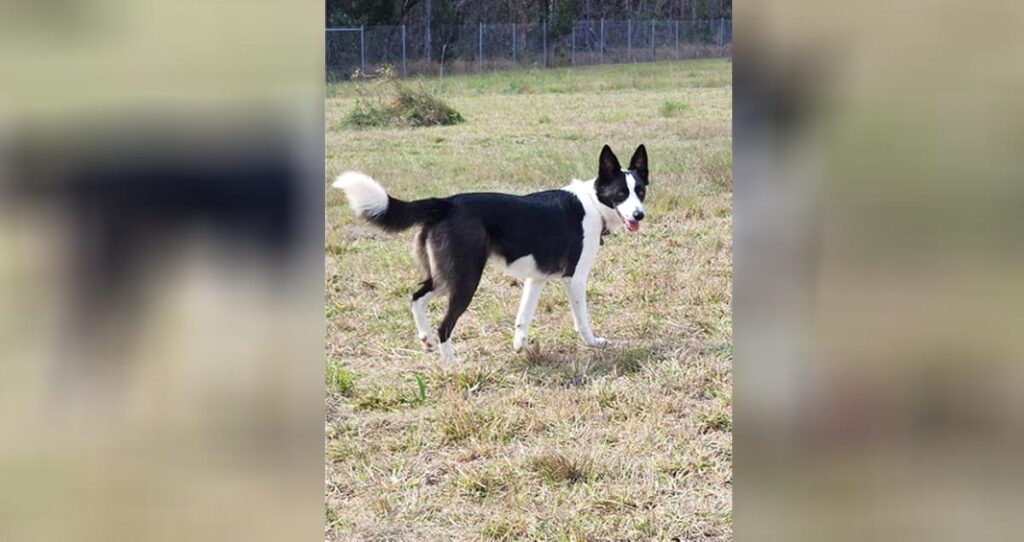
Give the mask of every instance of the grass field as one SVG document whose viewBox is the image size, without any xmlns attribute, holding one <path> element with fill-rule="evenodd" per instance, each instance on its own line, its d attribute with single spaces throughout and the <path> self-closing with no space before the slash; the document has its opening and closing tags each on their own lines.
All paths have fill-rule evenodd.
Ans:
<svg viewBox="0 0 1024 542">
<path fill-rule="evenodd" d="M 589 294 L 593 331 L 611 341 L 607 349 L 586 348 L 575 332 L 563 285 L 554 281 L 545 288 L 530 335 L 534 353 L 518 355 L 511 350 L 512 332 L 521 286 L 491 267 L 452 338 L 462 364 L 443 365 L 436 353 L 421 352 L 407 301 L 418 280 L 410 252 L 412 231 L 388 236 L 353 216 L 339 191 L 328 189 L 326 215 L 327 376 L 326 467 L 327 538 L 338 540 L 722 540 L 731 539 L 731 364 L 731 63 L 727 60 L 698 60 L 543 71 L 512 72 L 422 80 L 467 118 L 457 126 L 405 129 L 349 129 L 342 122 L 356 101 L 353 83 L 328 88 L 326 149 L 328 182 L 345 169 L 359 169 L 377 178 L 394 196 L 407 199 L 483 190 L 525 193 L 595 176 L 600 145 L 609 143 L 625 163 L 638 143 L 646 143 L 652 165 L 645 220 L 639 233 L 608 236 L 591 276 Z M 443 312 L 443 301 L 434 301 L 431 312 L 434 326 Z"/>
</svg>

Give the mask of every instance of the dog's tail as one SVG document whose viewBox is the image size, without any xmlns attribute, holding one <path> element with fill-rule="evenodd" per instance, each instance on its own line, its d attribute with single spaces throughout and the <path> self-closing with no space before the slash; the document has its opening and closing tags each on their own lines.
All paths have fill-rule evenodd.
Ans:
<svg viewBox="0 0 1024 542">
<path fill-rule="evenodd" d="M 377 226 L 387 231 L 401 231 L 418 224 L 433 222 L 442 218 L 448 207 L 447 202 L 434 198 L 412 201 L 404 201 L 392 197 L 372 178 L 360 172 L 348 171 L 338 177 L 331 186 L 344 190 L 350 206 L 355 212 Z"/>
</svg>

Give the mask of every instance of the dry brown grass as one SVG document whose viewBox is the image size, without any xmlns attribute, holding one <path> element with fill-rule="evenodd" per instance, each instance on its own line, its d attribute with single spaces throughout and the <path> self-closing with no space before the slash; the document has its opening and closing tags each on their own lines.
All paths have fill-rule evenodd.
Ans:
<svg viewBox="0 0 1024 542">
<path fill-rule="evenodd" d="M 469 310 L 453 335 L 462 365 L 442 365 L 436 355 L 420 352 L 407 302 L 417 276 L 408 248 L 412 232 L 390 237 L 355 219 L 334 190 L 327 195 L 328 416 L 326 426 L 327 538 L 334 540 L 686 540 L 731 538 L 731 114 L 730 63 L 711 60 L 458 77 L 422 81 L 464 113 L 467 123 L 450 127 L 346 131 L 338 123 L 352 107 L 354 92 L 338 86 L 327 104 L 328 178 L 350 168 L 368 171 L 398 197 L 415 198 L 472 190 L 526 191 L 561 186 L 574 176 L 592 176 L 599 147 L 606 142 L 625 156 L 641 141 L 647 145 L 653 167 L 647 218 L 640 234 L 607 237 L 589 286 L 594 331 L 612 340 L 610 349 L 585 348 L 576 335 L 561 284 L 547 285 L 530 335 L 536 349 L 521 356 L 511 350 L 512 328 L 521 286 L 490 268 Z M 658 110 L 667 100 L 690 105 L 668 117 Z M 444 303 L 434 303 L 432 317 L 438 319 Z"/>
</svg>

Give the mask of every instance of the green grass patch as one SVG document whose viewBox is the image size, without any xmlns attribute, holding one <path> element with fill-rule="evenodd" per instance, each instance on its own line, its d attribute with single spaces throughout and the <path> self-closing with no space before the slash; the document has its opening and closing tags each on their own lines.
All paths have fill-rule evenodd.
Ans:
<svg viewBox="0 0 1024 542">
<path fill-rule="evenodd" d="M 489 521 L 484 525 L 482 534 L 488 539 L 498 541 L 513 541 L 526 539 L 529 532 L 528 526 L 520 519 L 502 517 Z"/>
<path fill-rule="evenodd" d="M 559 451 L 542 453 L 532 457 L 529 461 L 530 468 L 548 482 L 558 484 L 573 484 L 581 482 L 592 481 L 596 476 L 596 471 L 593 461 L 590 457 L 577 454 L 569 454 Z"/>
<path fill-rule="evenodd" d="M 456 483 L 462 493 L 476 500 L 483 500 L 489 497 L 505 492 L 510 488 L 514 473 L 505 472 L 497 466 L 479 468 L 464 472 L 456 478 Z"/>
<path fill-rule="evenodd" d="M 717 149 L 700 155 L 698 166 L 698 177 L 712 192 L 727 192 L 732 190 L 732 171 L 733 161 L 731 146 Z"/>
<path fill-rule="evenodd" d="M 663 102 L 659 110 L 662 116 L 667 117 L 673 116 L 678 112 L 689 109 L 689 104 L 682 102 L 668 100 Z"/>
<path fill-rule="evenodd" d="M 732 430 L 732 420 L 729 412 L 723 410 L 703 411 L 699 417 L 700 426 L 703 433 L 715 431 L 723 431 L 727 432 Z"/>
<path fill-rule="evenodd" d="M 355 375 L 349 371 L 337 361 L 333 360 L 328 360 L 325 371 L 325 382 L 329 393 L 336 394 L 347 397 L 351 397 L 355 390 Z"/>
<path fill-rule="evenodd" d="M 473 394 L 500 385 L 503 376 L 499 368 L 474 365 L 455 372 L 446 372 L 441 374 L 439 379 L 442 386 L 453 391 Z"/>
<path fill-rule="evenodd" d="M 438 425 L 444 442 L 450 443 L 474 440 L 479 442 L 506 443 L 523 433 L 527 428 L 526 420 L 521 417 L 518 412 L 503 411 L 493 406 L 484 406 L 463 401 L 456 401 L 443 410 L 438 420 Z"/>
<path fill-rule="evenodd" d="M 628 349 L 623 351 L 614 362 L 614 367 L 619 374 L 632 374 L 637 372 L 641 369 L 643 364 L 649 361 L 653 353 L 652 349 L 648 347 L 637 347 Z"/>
<path fill-rule="evenodd" d="M 411 383 L 404 385 L 381 386 L 370 389 L 354 398 L 354 407 L 358 410 L 370 410 L 389 411 L 408 406 L 420 406 L 426 403 L 427 397 L 427 384 L 426 379 L 421 373 L 414 373 Z"/>
</svg>

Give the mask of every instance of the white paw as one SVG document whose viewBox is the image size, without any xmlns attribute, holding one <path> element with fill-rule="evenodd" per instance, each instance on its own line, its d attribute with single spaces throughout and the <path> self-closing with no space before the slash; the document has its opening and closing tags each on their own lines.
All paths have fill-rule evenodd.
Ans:
<svg viewBox="0 0 1024 542">
<path fill-rule="evenodd" d="M 528 341 L 526 337 L 516 334 L 513 340 L 513 348 L 515 352 L 521 352 L 523 349 L 528 347 Z"/>
<path fill-rule="evenodd" d="M 595 337 L 591 340 L 586 342 L 587 346 L 598 347 L 603 347 L 607 346 L 610 342 L 606 339 L 601 337 Z"/>
<path fill-rule="evenodd" d="M 425 351 L 432 352 L 436 346 L 436 342 L 430 337 L 427 334 L 419 333 L 418 332 L 417 337 Z"/>
<path fill-rule="evenodd" d="M 440 351 L 442 362 L 456 363 L 460 361 L 455 354 L 454 350 L 450 342 L 445 342 L 440 344 Z"/>
</svg>

